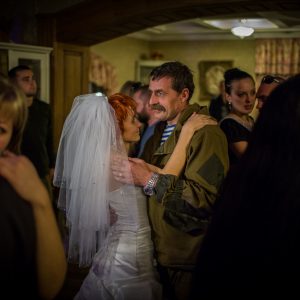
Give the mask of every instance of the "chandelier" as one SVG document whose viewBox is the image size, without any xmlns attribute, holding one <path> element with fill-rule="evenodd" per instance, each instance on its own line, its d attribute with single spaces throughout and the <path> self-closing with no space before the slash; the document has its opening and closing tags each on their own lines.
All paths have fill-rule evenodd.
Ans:
<svg viewBox="0 0 300 300">
<path fill-rule="evenodd" d="M 231 31 L 234 35 L 239 37 L 242 38 L 250 36 L 254 33 L 254 29 L 251 27 L 247 26 L 247 20 L 245 19 L 243 19 L 239 22 L 242 23 L 238 26 L 231 28 Z"/>
</svg>

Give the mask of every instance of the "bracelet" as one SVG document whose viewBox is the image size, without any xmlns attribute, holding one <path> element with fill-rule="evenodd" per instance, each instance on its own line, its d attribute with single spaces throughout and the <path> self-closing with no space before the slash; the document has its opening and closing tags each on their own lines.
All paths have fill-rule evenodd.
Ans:
<svg viewBox="0 0 300 300">
<path fill-rule="evenodd" d="M 159 174 L 157 173 L 153 173 L 146 185 L 143 188 L 143 190 L 146 195 L 151 196 L 154 194 L 154 189 L 158 180 L 159 176 Z"/>
</svg>

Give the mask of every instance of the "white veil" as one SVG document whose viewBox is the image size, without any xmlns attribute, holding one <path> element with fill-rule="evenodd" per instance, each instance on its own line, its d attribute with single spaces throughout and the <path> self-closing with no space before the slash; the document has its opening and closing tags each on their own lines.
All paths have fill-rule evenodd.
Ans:
<svg viewBox="0 0 300 300">
<path fill-rule="evenodd" d="M 55 169 L 54 185 L 60 188 L 58 207 L 66 211 L 67 224 L 69 228 L 69 236 L 68 259 L 74 262 L 78 261 L 80 266 L 86 266 L 90 265 L 95 254 L 99 249 L 105 247 L 105 242 L 111 228 L 108 198 L 110 186 L 110 155 L 115 151 L 127 157 L 118 125 L 113 110 L 105 96 L 100 93 L 76 96 L 70 113 L 65 121 L 60 141 Z"/>
</svg>

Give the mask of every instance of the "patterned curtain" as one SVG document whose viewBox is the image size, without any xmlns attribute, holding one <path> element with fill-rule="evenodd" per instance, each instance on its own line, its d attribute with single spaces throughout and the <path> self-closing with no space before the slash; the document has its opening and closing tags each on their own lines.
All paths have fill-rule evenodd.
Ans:
<svg viewBox="0 0 300 300">
<path fill-rule="evenodd" d="M 91 82 L 91 92 L 96 92 L 100 91 L 104 93 L 108 96 L 116 92 L 117 84 L 115 67 L 105 60 L 100 56 L 94 53 L 91 53 L 90 56 L 89 79 L 90 84 Z"/>
<path fill-rule="evenodd" d="M 278 76 L 288 77 L 295 74 L 300 73 L 300 39 L 260 39 L 256 41 L 256 63 L 255 72 L 258 78 L 265 74 L 280 75 Z"/>
</svg>

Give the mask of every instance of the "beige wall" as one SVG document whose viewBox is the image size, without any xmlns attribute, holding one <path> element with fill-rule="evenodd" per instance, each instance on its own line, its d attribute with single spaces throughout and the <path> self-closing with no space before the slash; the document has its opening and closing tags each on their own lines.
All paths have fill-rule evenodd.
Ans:
<svg viewBox="0 0 300 300">
<path fill-rule="evenodd" d="M 201 60 L 233 60 L 235 67 L 238 67 L 254 75 L 255 54 L 255 41 L 251 40 L 207 41 L 200 41 L 148 42 L 131 38 L 123 37 L 93 46 L 91 50 L 102 56 L 106 60 L 113 64 L 116 68 L 119 87 L 127 80 L 135 80 L 135 72 L 136 62 L 143 54 L 149 56 L 150 52 L 158 51 L 164 55 L 164 60 L 178 60 L 188 65 L 194 73 L 196 87 L 192 102 L 198 102 L 200 97 L 199 90 L 199 69 L 198 65 Z"/>
<path fill-rule="evenodd" d="M 117 80 L 118 86 L 115 92 L 119 91 L 120 88 L 125 81 L 130 80 L 135 80 L 135 73 L 136 63 L 140 58 L 141 54 L 148 54 L 149 50 L 149 45 L 147 41 L 143 41 L 130 38 L 126 37 L 122 37 L 113 40 L 95 45 L 90 48 L 91 51 L 101 56 L 105 60 L 112 64 L 116 68 Z"/>
<path fill-rule="evenodd" d="M 150 51 L 158 51 L 164 54 L 164 58 L 167 60 L 178 60 L 188 65 L 194 73 L 195 78 L 194 79 L 196 88 L 192 101 L 197 103 L 199 100 L 199 67 L 198 65 L 200 61 L 219 60 L 234 60 L 234 67 L 238 67 L 248 72 L 252 75 L 254 75 L 255 56 L 255 40 L 231 40 L 229 41 L 194 41 L 188 42 L 184 41 L 176 42 L 155 42 L 150 44 Z"/>
</svg>

